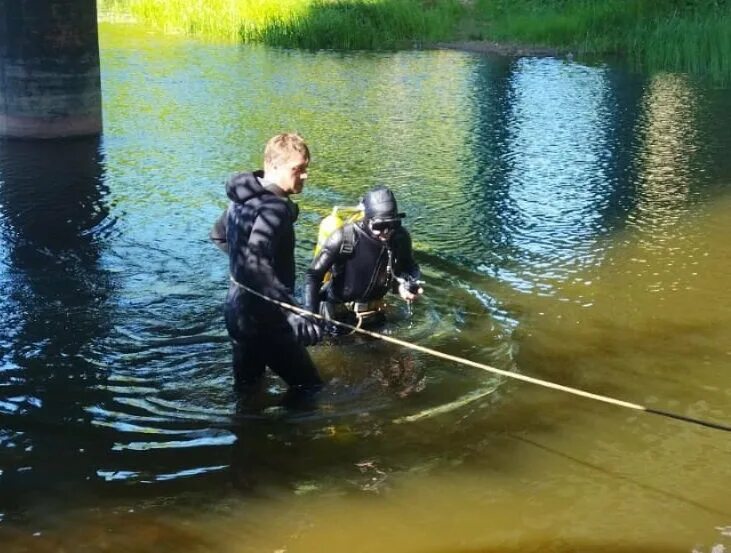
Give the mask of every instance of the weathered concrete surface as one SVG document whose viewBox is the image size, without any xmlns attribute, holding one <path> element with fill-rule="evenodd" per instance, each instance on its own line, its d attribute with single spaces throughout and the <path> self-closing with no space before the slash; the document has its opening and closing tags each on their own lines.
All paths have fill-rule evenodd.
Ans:
<svg viewBox="0 0 731 553">
<path fill-rule="evenodd" d="M 96 0 L 0 0 L 0 136 L 27 138 L 53 138 L 69 136 L 99 134 L 102 129 L 101 95 Z"/>
</svg>

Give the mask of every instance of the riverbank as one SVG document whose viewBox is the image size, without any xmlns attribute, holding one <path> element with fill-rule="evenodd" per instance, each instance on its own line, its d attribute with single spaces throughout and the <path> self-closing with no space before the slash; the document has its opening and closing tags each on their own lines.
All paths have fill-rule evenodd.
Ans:
<svg viewBox="0 0 731 553">
<path fill-rule="evenodd" d="M 598 3 L 587 0 L 405 0 L 263 0 L 256 2 L 216 0 L 194 3 L 181 0 L 99 0 L 100 13 L 105 17 L 128 14 L 138 21 L 170 33 L 182 33 L 210 39 L 310 49 L 356 49 L 448 48 L 508 55 L 556 55 L 570 53 L 578 57 L 610 54 L 623 57 L 634 65 L 643 69 L 681 71 L 725 82 L 731 79 L 731 9 L 726 0 L 608 0 Z"/>
<path fill-rule="evenodd" d="M 485 40 L 461 40 L 457 41 L 435 43 L 429 47 L 440 49 L 444 49 L 511 57 L 559 57 L 567 54 L 567 52 L 559 48 L 536 45 L 514 43 L 505 41 L 500 42 Z"/>
<path fill-rule="evenodd" d="M 99 11 L 104 17 L 118 13 L 128 13 L 142 24 L 149 25 L 168 33 L 182 33 L 209 39 L 263 44 L 288 48 L 355 50 L 399 49 L 421 47 L 434 42 L 452 40 L 468 8 L 459 0 L 311 0 L 260 0 L 253 2 L 242 0 L 211 0 L 192 2 L 185 0 L 98 0 Z"/>
<path fill-rule="evenodd" d="M 718 81 L 728 81 L 731 77 L 731 7 L 726 0 L 605 0 L 601 2 L 585 0 L 473 0 L 474 20 L 468 21 L 465 28 L 471 40 L 504 42 L 520 44 L 533 44 L 578 56 L 610 55 L 623 57 L 636 66 L 652 70 L 671 70 L 706 76 Z"/>
</svg>

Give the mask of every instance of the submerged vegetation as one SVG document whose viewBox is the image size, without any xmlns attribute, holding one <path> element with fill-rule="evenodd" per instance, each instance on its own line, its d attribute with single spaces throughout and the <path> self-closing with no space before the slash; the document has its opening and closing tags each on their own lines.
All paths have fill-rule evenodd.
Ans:
<svg viewBox="0 0 731 553">
<path fill-rule="evenodd" d="M 645 67 L 685 71 L 727 80 L 731 75 L 731 10 L 726 0 L 334 0 L 99 0 L 100 11 L 130 14 L 140 21 L 168 31 L 221 39 L 288 47 L 349 49 L 375 49 L 419 46 L 437 42 L 473 39 L 514 42 L 553 47 L 578 54 L 620 54 Z"/>
</svg>

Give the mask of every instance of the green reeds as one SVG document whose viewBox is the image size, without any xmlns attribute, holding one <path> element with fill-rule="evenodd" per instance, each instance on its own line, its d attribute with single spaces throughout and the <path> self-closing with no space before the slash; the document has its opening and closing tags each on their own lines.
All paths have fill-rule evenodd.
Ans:
<svg viewBox="0 0 731 553">
<path fill-rule="evenodd" d="M 460 34 L 458 24 L 470 28 L 470 35 L 492 40 L 553 47 L 579 54 L 622 54 L 643 68 L 684 71 L 708 75 L 717 80 L 731 81 L 731 7 L 728 0 L 99 0 L 99 11 L 127 12 L 143 23 L 171 32 L 179 32 L 213 39 L 260 43 L 285 47 L 348 49 L 386 49 L 453 40 Z"/>
<path fill-rule="evenodd" d="M 639 66 L 649 69 L 675 70 L 708 75 L 717 80 L 728 81 L 731 77 L 731 10 L 726 0 L 513 0 L 477 0 L 476 10 L 490 23 L 485 34 L 487 38 L 556 47 L 579 54 L 605 54 L 609 53 L 625 55 Z"/>
<path fill-rule="evenodd" d="M 461 6 L 452 0 L 433 2 L 428 9 L 419 0 L 359 0 L 357 1 L 313 2 L 298 18 L 281 21 L 265 26 L 254 40 L 272 45 L 309 48 L 368 49 L 391 48 L 449 39 L 453 36 L 455 25 L 461 16 Z"/>
<path fill-rule="evenodd" d="M 643 38 L 643 47 L 638 49 L 634 54 L 639 62 L 644 65 L 666 69 L 674 69 L 697 74 L 708 74 L 717 79 L 727 82 L 731 81 L 731 14 L 726 13 L 715 17 L 675 18 L 657 21 L 656 25 L 644 29 Z"/>
<path fill-rule="evenodd" d="M 351 49 L 371 49 L 407 46 L 426 41 L 444 40 L 451 37 L 464 9 L 459 0 L 128 0 L 100 0 L 100 12 L 108 4 L 116 11 L 122 6 L 133 16 L 142 22 L 170 32 L 179 32 L 217 39 L 242 41 L 289 47 Z"/>
</svg>

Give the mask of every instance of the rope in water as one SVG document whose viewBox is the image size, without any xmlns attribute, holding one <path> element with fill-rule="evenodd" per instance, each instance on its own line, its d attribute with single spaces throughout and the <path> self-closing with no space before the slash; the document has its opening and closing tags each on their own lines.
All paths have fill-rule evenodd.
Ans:
<svg viewBox="0 0 731 553">
<path fill-rule="evenodd" d="M 731 432 L 731 426 L 649 407 L 629 402 L 540 379 L 496 368 L 488 365 L 445 353 L 416 344 L 324 317 L 297 306 L 268 297 L 238 282 L 231 276 L 230 281 L 242 289 L 264 300 L 299 314 L 318 319 L 345 329 L 406 348 L 425 353 L 429 355 L 517 380 L 591 399 L 625 408 L 631 409 L 727 432 Z"/>
</svg>

